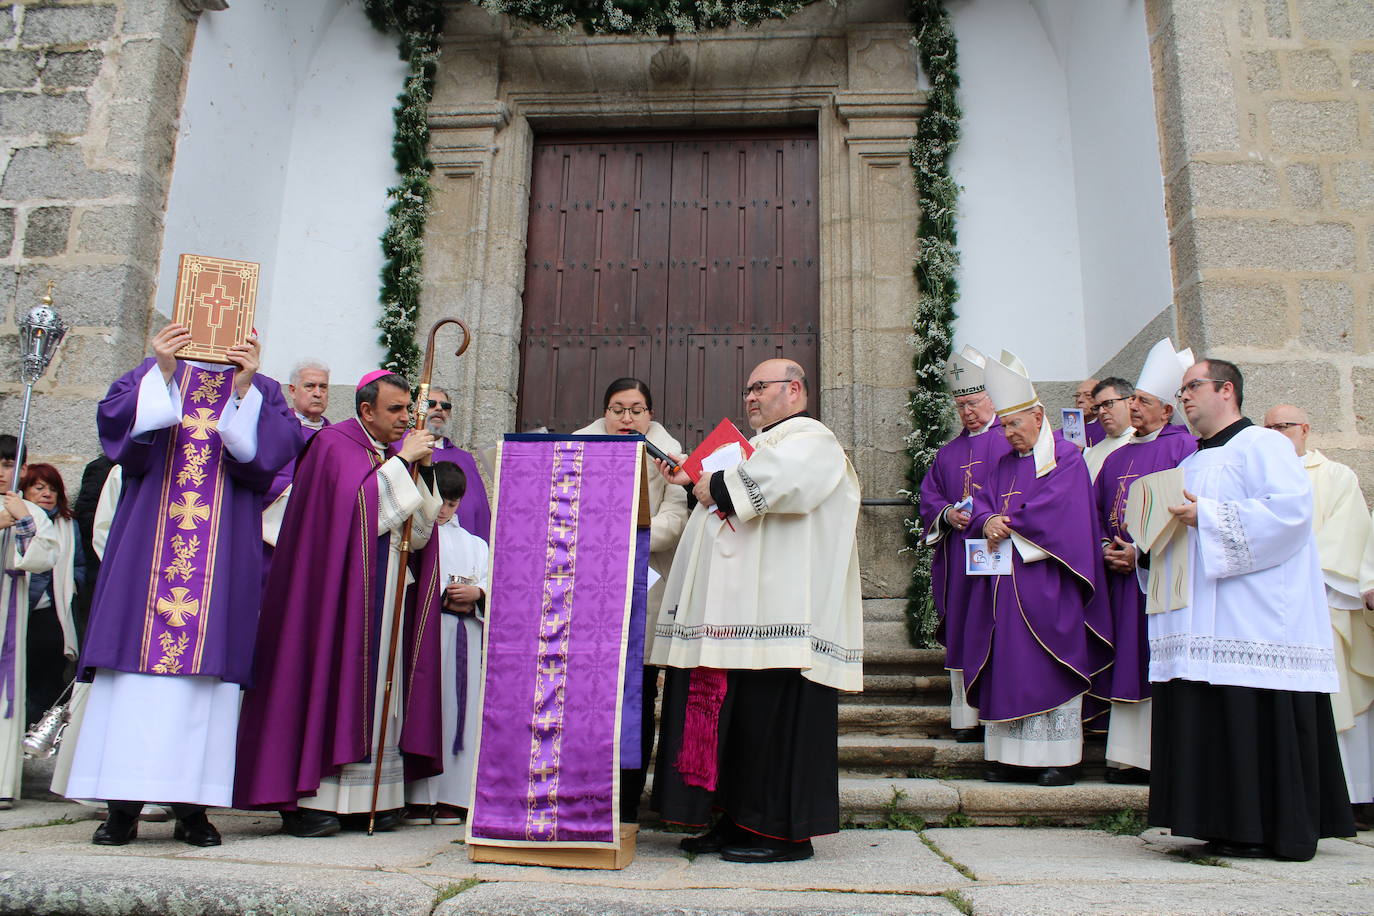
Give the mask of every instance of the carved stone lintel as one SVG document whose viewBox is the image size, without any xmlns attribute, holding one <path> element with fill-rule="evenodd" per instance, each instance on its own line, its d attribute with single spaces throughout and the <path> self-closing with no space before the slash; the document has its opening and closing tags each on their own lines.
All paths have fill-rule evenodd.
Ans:
<svg viewBox="0 0 1374 916">
<path fill-rule="evenodd" d="M 655 84 L 670 85 L 686 83 L 691 74 L 691 63 L 688 57 L 681 49 L 671 45 L 657 51 L 652 57 L 650 63 L 650 78 Z"/>
<path fill-rule="evenodd" d="M 221 11 L 227 9 L 229 6 L 228 0 L 181 0 L 183 6 L 191 12 L 197 14 L 207 11 Z"/>
</svg>

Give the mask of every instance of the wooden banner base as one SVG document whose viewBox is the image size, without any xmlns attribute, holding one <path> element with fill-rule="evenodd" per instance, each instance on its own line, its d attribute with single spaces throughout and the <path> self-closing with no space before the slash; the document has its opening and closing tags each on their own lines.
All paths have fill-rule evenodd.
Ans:
<svg viewBox="0 0 1374 916">
<path fill-rule="evenodd" d="M 558 868 L 618 870 L 626 868 L 634 859 L 638 826 L 634 824 L 620 824 L 620 849 L 541 848 L 524 846 L 518 847 L 483 845 L 469 845 L 469 855 L 471 862 L 539 866 Z"/>
</svg>

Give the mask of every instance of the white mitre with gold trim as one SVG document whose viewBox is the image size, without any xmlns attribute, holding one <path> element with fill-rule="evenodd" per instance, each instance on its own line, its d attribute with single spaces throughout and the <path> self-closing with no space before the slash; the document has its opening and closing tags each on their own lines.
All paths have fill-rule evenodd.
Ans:
<svg viewBox="0 0 1374 916">
<path fill-rule="evenodd" d="M 983 391 L 985 387 L 984 379 L 985 355 L 972 346 L 966 344 L 959 353 L 951 353 L 945 368 L 945 380 L 952 396 L 957 397 L 968 395 Z"/>
<path fill-rule="evenodd" d="M 1142 391 L 1157 398 L 1168 405 L 1173 403 L 1185 373 L 1195 362 L 1190 348 L 1177 353 L 1170 339 L 1166 337 L 1155 344 L 1147 355 L 1136 387 L 1136 391 Z"/>
<path fill-rule="evenodd" d="M 1023 362 L 1009 351 L 1003 350 L 999 361 L 988 361 L 984 368 L 984 384 L 998 415 L 1003 418 L 1038 406 L 1043 407 Z M 1051 472 L 1056 465 L 1053 434 L 1046 416 L 1042 423 L 1039 435 L 1033 448 L 1037 478 Z"/>
</svg>

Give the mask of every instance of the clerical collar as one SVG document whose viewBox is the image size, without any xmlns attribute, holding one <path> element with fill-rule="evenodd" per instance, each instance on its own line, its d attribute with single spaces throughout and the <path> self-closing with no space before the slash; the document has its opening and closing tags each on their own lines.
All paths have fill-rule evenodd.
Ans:
<svg viewBox="0 0 1374 916">
<path fill-rule="evenodd" d="M 758 431 L 761 433 L 766 432 L 787 421 L 794 418 L 803 417 L 809 418 L 810 416 L 808 412 L 804 410 L 797 413 L 790 415 L 764 427 Z"/>
<path fill-rule="evenodd" d="M 1165 423 L 1155 430 L 1149 433 L 1141 434 L 1137 432 L 1129 441 L 1130 444 L 1144 444 L 1153 441 L 1158 438 L 1164 427 Z"/>
<path fill-rule="evenodd" d="M 1198 448 L 1203 449 L 1224 446 L 1242 430 L 1253 425 L 1250 419 L 1242 417 L 1209 438 L 1199 438 Z"/>
<path fill-rule="evenodd" d="M 301 425 L 307 427 L 318 430 L 323 428 L 324 424 L 324 420 L 323 415 L 319 420 L 313 421 L 297 411 L 296 415 Z"/>
<path fill-rule="evenodd" d="M 992 428 L 993 424 L 996 419 L 996 414 L 994 414 L 992 418 L 984 425 L 975 431 L 969 431 L 969 436 L 974 437 L 982 435 Z"/>
</svg>

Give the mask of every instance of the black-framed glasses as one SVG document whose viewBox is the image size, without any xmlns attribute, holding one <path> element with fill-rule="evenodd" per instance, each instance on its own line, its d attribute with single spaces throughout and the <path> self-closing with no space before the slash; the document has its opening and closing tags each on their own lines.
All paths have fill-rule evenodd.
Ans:
<svg viewBox="0 0 1374 916">
<path fill-rule="evenodd" d="M 642 405 L 635 405 L 631 407 L 626 407 L 619 405 L 611 405 L 606 408 L 606 411 L 618 417 L 622 416 L 624 413 L 628 412 L 633 416 L 638 417 L 649 411 L 648 408 Z"/>
<path fill-rule="evenodd" d="M 769 384 L 786 383 L 792 380 L 788 379 L 780 379 L 778 380 L 765 380 L 757 381 L 745 387 L 741 392 L 742 397 L 747 398 L 752 394 L 759 395 Z"/>
<path fill-rule="evenodd" d="M 1209 382 L 1220 386 L 1226 384 L 1226 380 L 1221 380 L 1210 378 L 1197 378 L 1183 385 L 1176 393 L 1176 397 L 1181 399 L 1185 393 L 1191 393 L 1203 384 Z"/>
<path fill-rule="evenodd" d="M 1282 432 L 1287 429 L 1304 425 L 1304 424 L 1297 422 L 1276 422 L 1278 423 L 1266 424 L 1266 429 Z"/>
<path fill-rule="evenodd" d="M 1114 408 L 1116 404 L 1123 402 L 1129 402 L 1133 396 L 1121 397 L 1103 400 L 1092 405 L 1099 410 L 1110 410 Z"/>
<path fill-rule="evenodd" d="M 426 408 L 429 409 L 440 408 L 444 410 L 452 410 L 452 403 L 448 401 L 441 401 L 432 399 L 426 400 Z"/>
</svg>

